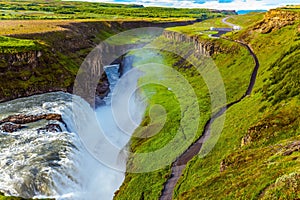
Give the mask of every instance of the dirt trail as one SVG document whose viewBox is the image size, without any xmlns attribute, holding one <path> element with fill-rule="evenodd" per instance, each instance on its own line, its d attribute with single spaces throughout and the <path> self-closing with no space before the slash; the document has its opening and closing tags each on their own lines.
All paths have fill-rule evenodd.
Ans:
<svg viewBox="0 0 300 200">
<path fill-rule="evenodd" d="M 230 16 L 222 19 L 222 23 L 223 23 L 227 25 L 232 27 L 237 26 L 239 25 L 236 25 L 229 22 L 227 22 L 227 18 L 228 19 L 232 17 Z"/>
<path fill-rule="evenodd" d="M 181 175 L 187 164 L 192 158 L 198 154 L 201 149 L 203 143 L 209 138 L 210 134 L 210 128 L 212 123 L 219 117 L 225 113 L 227 109 L 243 100 L 247 96 L 251 94 L 256 81 L 258 70 L 260 65 L 257 57 L 250 46 L 243 42 L 235 40 L 235 41 L 230 40 L 230 41 L 238 43 L 246 48 L 249 52 L 255 62 L 255 66 L 252 73 L 248 87 L 244 95 L 239 99 L 235 101 L 230 103 L 223 107 L 215 114 L 208 120 L 204 128 L 202 136 L 195 142 L 182 154 L 172 163 L 171 171 L 171 175 L 164 185 L 161 195 L 159 199 L 162 200 L 172 200 L 173 192 L 178 181 Z M 228 18 L 228 17 L 223 19 L 224 24 Z M 235 25 L 227 22 L 226 24 L 231 24 L 231 26 L 235 26 Z"/>
</svg>

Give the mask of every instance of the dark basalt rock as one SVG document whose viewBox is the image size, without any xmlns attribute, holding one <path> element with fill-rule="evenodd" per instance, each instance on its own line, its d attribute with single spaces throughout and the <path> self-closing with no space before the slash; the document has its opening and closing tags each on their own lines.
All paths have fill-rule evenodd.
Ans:
<svg viewBox="0 0 300 200">
<path fill-rule="evenodd" d="M 224 172 L 227 168 L 228 167 L 226 161 L 224 160 L 222 160 L 220 164 L 220 172 Z"/>
<path fill-rule="evenodd" d="M 48 120 L 54 120 L 59 121 L 63 123 L 64 123 L 60 114 L 51 114 L 33 115 L 26 115 L 20 114 L 18 115 L 13 115 L 8 117 L 1 120 L 0 121 L 0 125 L 4 123 L 10 122 L 16 124 L 23 124 L 35 122 L 43 119 Z"/>
<path fill-rule="evenodd" d="M 294 153 L 295 152 L 299 152 L 300 150 L 300 141 L 295 141 L 289 144 L 285 147 L 285 151 L 281 154 L 283 155 L 286 156 L 288 156 Z"/>
<path fill-rule="evenodd" d="M 16 132 L 16 131 L 21 129 L 25 127 L 19 124 L 7 123 L 5 124 L 1 127 L 1 129 L 2 131 L 11 133 Z"/>
<path fill-rule="evenodd" d="M 38 129 L 39 133 L 41 131 L 52 132 L 56 133 L 57 132 L 62 132 L 62 130 L 60 126 L 61 125 L 55 124 L 49 124 L 45 126 L 46 127 L 40 128 Z"/>
</svg>

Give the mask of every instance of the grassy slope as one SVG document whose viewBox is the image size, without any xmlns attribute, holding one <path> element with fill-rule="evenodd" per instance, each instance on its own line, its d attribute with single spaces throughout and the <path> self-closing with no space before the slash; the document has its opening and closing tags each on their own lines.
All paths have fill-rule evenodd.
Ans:
<svg viewBox="0 0 300 200">
<path fill-rule="evenodd" d="M 39 46 L 36 42 L 32 40 L 20 39 L 9 37 L 0 36 L 0 53 L 13 53 L 18 52 L 35 50 L 39 50 Z"/>
<path fill-rule="evenodd" d="M 223 132 L 214 149 L 203 159 L 196 157 L 188 165 L 175 191 L 175 198 L 180 199 L 250 199 L 254 198 L 273 199 L 294 199 L 299 198 L 299 154 L 297 150 L 299 146 L 299 111 L 300 107 L 299 96 L 299 73 L 297 69 L 299 65 L 299 22 L 294 25 L 285 27 L 267 34 L 262 34 L 257 31 L 252 31 L 249 37 L 249 29 L 245 29 L 233 37 L 238 38 L 247 38 L 259 58 L 261 66 L 253 94 L 231 108 L 227 112 L 226 121 Z M 162 170 L 146 174 L 127 174 L 125 181 L 116 199 L 158 199 L 162 187 L 162 183 L 167 179 L 169 166 Z M 217 55 L 214 59 L 216 63 L 232 65 L 238 63 L 233 72 L 224 66 L 220 70 L 225 80 L 228 96 L 232 96 L 231 101 L 238 97 L 239 90 L 241 94 L 246 90 L 238 84 L 241 79 L 247 84 L 249 80 L 245 70 L 253 69 L 253 62 L 240 56 L 235 62 L 233 56 Z M 134 151 L 141 151 L 162 146 L 168 142 L 168 126 L 172 121 L 167 122 L 166 129 L 161 132 L 159 137 L 155 136 L 144 140 L 133 138 L 131 145 Z M 261 20 L 262 15 L 252 14 L 247 16 L 236 17 L 232 22 L 238 22 L 248 18 L 242 25 L 246 28 L 255 22 Z M 155 96 L 151 96 L 150 102 L 159 99 L 166 99 L 167 105 L 177 109 L 176 105 L 168 98 L 167 91 L 160 90 Z M 171 44 L 160 37 L 158 44 L 169 50 Z M 205 92 L 204 88 L 193 85 L 198 93 Z M 249 142 L 242 146 L 242 138 L 248 138 Z M 214 131 L 218 126 L 219 120 L 216 120 L 213 126 Z M 185 71 L 188 80 L 193 77 Z M 230 76 L 240 75 L 234 79 L 230 79 Z M 189 26 L 186 30 L 195 30 Z M 204 127 L 200 120 L 200 129 Z M 175 122 L 171 127 L 177 127 Z M 222 172 L 219 171 L 222 162 Z M 233 91 L 237 92 L 236 95 L 232 95 Z M 178 117 L 175 111 L 174 118 Z M 144 121 L 141 126 L 148 123 Z M 250 68 L 244 66 L 250 64 Z"/>
<path fill-rule="evenodd" d="M 217 18 L 215 19 L 209 19 L 202 22 L 196 23 L 195 24 L 182 27 L 176 27 L 168 28 L 167 30 L 178 32 L 188 35 L 193 36 L 198 36 L 204 38 L 209 38 L 208 35 L 218 33 L 210 30 L 211 27 L 220 28 L 231 28 L 227 25 L 222 23 L 222 19 L 224 18 Z"/>
<path fill-rule="evenodd" d="M 0 23 L 1 28 L 0 33 L 0 35 L 7 35 L 24 34 L 41 33 L 45 32 L 58 31 L 66 30 L 61 26 L 70 24 L 72 22 L 81 22 L 85 20 L 33 20 L 1 20 Z"/>
<path fill-rule="evenodd" d="M 296 24 L 284 27 L 267 34 L 262 34 L 257 31 L 253 31 L 248 40 L 259 58 L 261 65 L 255 89 L 252 95 L 228 110 L 224 129 L 216 146 L 205 159 L 194 158 L 189 164 L 175 191 L 176 199 L 255 199 L 259 198 L 272 199 L 295 199 L 300 197 L 299 191 L 299 156 L 299 152 L 290 144 L 299 142 L 300 124 L 300 118 L 299 111 L 300 107 L 299 90 L 300 86 L 299 81 L 299 24 L 299 20 Z M 242 146 L 241 141 L 246 135 L 251 138 L 247 145 Z M 250 30 L 246 30 L 234 37 L 246 38 L 243 36 Z M 220 172 L 221 161 L 225 170 Z M 237 17 L 236 21 L 241 20 Z"/>
<path fill-rule="evenodd" d="M 150 122 L 149 111 L 150 107 L 155 104 L 159 104 L 165 108 L 168 114 L 164 128 L 152 137 L 142 139 L 133 137 L 131 141 L 131 151 L 136 153 L 153 151 L 161 148 L 166 145 L 178 134 L 182 134 L 182 130 L 178 129 L 181 118 L 180 109 L 183 105 L 178 102 L 179 97 L 174 96 L 174 93 L 169 91 L 168 88 L 155 85 L 148 85 L 144 90 L 149 99 L 149 106 L 146 112 L 146 115 L 140 127 L 136 130 L 135 135 L 139 136 L 147 133 L 147 127 L 157 126 L 162 120 L 159 118 Z M 186 44 L 177 44 L 163 37 L 156 40 L 152 45 L 159 49 L 167 50 L 169 52 L 160 51 L 151 54 L 155 55 L 147 59 L 143 57 L 148 53 L 133 54 L 136 56 L 136 65 L 144 63 L 159 62 L 171 67 L 184 76 L 196 93 L 198 100 L 198 105 L 200 109 L 201 117 L 197 116 L 199 123 L 199 129 L 191 132 L 196 132 L 197 138 L 201 135 L 204 125 L 209 118 L 210 111 L 209 108 L 209 97 L 207 87 L 196 68 L 192 67 L 190 63 L 182 61 L 178 56 L 169 53 L 172 49 L 177 48 L 186 53 L 189 48 L 194 48 Z M 249 54 L 245 49 L 234 43 L 223 40 L 213 40 L 232 50 L 230 54 L 217 54 L 212 57 L 223 78 L 227 92 L 227 97 L 229 103 L 241 97 L 246 89 L 252 68 L 253 62 Z M 164 183 L 169 175 L 169 165 L 164 168 L 154 172 L 138 174 L 127 173 L 125 181 L 117 194 L 116 199 L 157 199 L 160 195 Z M 160 159 L 164 160 L 172 158 L 169 162 L 169 164 L 185 149 L 180 149 L 181 147 L 175 146 L 176 149 L 169 150 L 167 155 L 161 155 Z M 177 79 L 170 78 L 169 81 L 173 83 L 172 91 L 178 91 L 182 90 L 182 86 L 176 86 Z M 135 167 L 139 167 L 134 158 L 131 158 L 127 168 Z M 188 105 L 192 105 L 190 112 L 197 112 L 196 105 L 193 105 L 194 102 L 187 102 Z M 168 72 L 160 71 L 159 76 L 166 77 L 172 77 Z M 210 22 L 203 21 L 204 27 L 210 27 Z M 201 60 L 194 57 L 189 57 L 199 64 Z M 139 61 L 139 57 L 144 58 L 142 63 Z M 148 79 L 145 77 L 140 80 L 142 84 L 144 79 Z M 148 76 L 156 72 L 148 72 Z M 194 120 L 193 117 L 187 120 Z M 197 26 L 201 26 L 200 22 Z"/>
<path fill-rule="evenodd" d="M 231 23 L 236 24 L 242 27 L 242 28 L 246 28 L 254 24 L 263 19 L 264 13 L 255 12 L 244 15 L 241 15 L 233 16 L 227 19 L 227 21 Z"/>
</svg>

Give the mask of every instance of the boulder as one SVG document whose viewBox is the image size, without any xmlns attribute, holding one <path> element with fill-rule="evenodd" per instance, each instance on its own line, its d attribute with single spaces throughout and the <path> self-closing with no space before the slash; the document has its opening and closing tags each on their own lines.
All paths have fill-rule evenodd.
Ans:
<svg viewBox="0 0 300 200">
<path fill-rule="evenodd" d="M 8 117 L 1 120 L 0 121 L 0 125 L 4 123 L 10 122 L 16 124 L 23 124 L 35 122 L 43 119 L 48 120 L 54 120 L 59 121 L 63 123 L 64 123 L 60 114 L 51 114 L 33 115 L 27 115 L 19 114 L 17 115 L 13 115 Z"/>
<path fill-rule="evenodd" d="M 10 133 L 16 132 L 16 131 L 21 129 L 25 127 L 19 124 L 7 123 L 5 124 L 1 127 L 1 129 L 2 131 Z"/>
</svg>

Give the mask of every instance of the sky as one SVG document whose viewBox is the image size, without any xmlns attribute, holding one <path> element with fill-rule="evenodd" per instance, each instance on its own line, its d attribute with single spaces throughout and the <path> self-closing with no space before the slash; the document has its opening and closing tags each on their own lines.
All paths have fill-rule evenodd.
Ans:
<svg viewBox="0 0 300 200">
<path fill-rule="evenodd" d="M 104 2 L 127 3 L 131 3 L 138 4 L 146 6 L 159 6 L 174 7 L 197 8 L 209 8 L 215 9 L 238 10 L 269 10 L 269 9 L 287 5 L 296 4 L 300 4 L 300 0 L 136 0 L 138 1 L 132 0 L 84 0 L 82 1 L 99 2 Z"/>
</svg>

